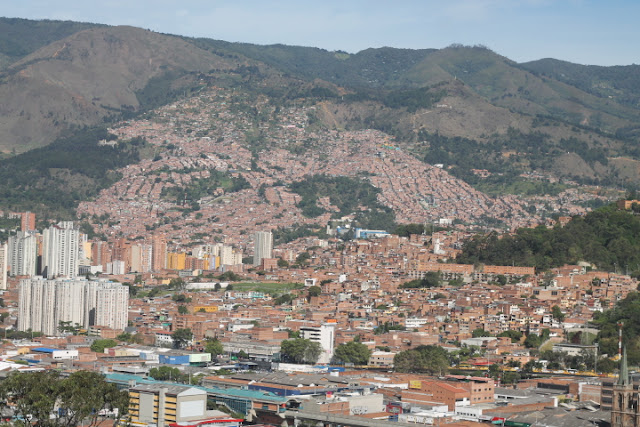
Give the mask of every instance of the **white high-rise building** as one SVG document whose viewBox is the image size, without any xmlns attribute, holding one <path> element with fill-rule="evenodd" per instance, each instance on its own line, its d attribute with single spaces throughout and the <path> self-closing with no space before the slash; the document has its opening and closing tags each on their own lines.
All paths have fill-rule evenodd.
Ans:
<svg viewBox="0 0 640 427">
<path fill-rule="evenodd" d="M 7 243 L 5 243 L 0 245 L 0 290 L 7 290 L 7 284 L 8 262 L 9 252 Z"/>
<path fill-rule="evenodd" d="M 231 246 L 223 245 L 219 248 L 220 264 L 221 266 L 226 265 L 232 265 L 234 264 L 233 253 L 233 249 Z"/>
<path fill-rule="evenodd" d="M 70 326 L 84 325 L 85 293 L 86 280 L 73 279 L 56 281 L 55 288 L 56 308 L 54 317 L 56 328 L 61 321 L 70 322 Z"/>
<path fill-rule="evenodd" d="M 310 340 L 310 341 L 319 343 L 322 349 L 322 352 L 317 363 L 329 363 L 333 357 L 335 340 L 335 331 L 336 323 L 325 323 L 319 326 L 304 326 L 300 328 L 300 334 L 302 338 Z"/>
<path fill-rule="evenodd" d="M 37 238 L 35 234 L 31 232 L 18 231 L 16 235 L 8 237 L 8 253 L 9 251 L 8 262 L 11 276 L 33 276 L 36 274 L 37 262 Z"/>
<path fill-rule="evenodd" d="M 253 265 L 260 265 L 263 259 L 268 258 L 272 258 L 272 250 L 273 248 L 272 235 L 271 231 L 267 232 L 260 231 L 255 233 L 254 257 L 253 261 Z"/>
<path fill-rule="evenodd" d="M 100 281 L 87 282 L 85 289 L 85 319 L 84 323 L 86 327 L 93 326 L 104 326 L 116 329 L 123 329 L 127 326 L 128 320 L 129 287 L 117 283 Z"/>
<path fill-rule="evenodd" d="M 96 310 L 96 316 L 94 325 L 103 326 L 107 326 L 113 329 L 123 329 L 127 327 L 128 321 L 128 313 L 129 287 L 114 283 L 102 283 L 97 291 Z"/>
<path fill-rule="evenodd" d="M 40 332 L 46 335 L 53 336 L 59 333 L 60 322 L 70 322 L 71 326 L 81 325 L 85 328 L 92 326 L 103 326 L 115 329 L 122 330 L 127 326 L 128 312 L 128 287 L 118 283 L 103 281 L 91 281 L 81 278 L 48 280 L 39 276 L 21 281 L 19 291 L 18 320 L 18 330 Z"/>
<path fill-rule="evenodd" d="M 18 312 L 18 330 L 25 331 L 41 332 L 46 335 L 57 335 L 57 326 L 55 323 L 56 306 L 55 283 L 38 276 L 28 279 L 24 279 L 20 282 Z"/>
<path fill-rule="evenodd" d="M 57 225 L 51 227 L 44 230 L 43 235 L 42 270 L 44 276 L 45 270 L 47 278 L 64 277 L 74 277 L 78 274 L 80 233 L 78 230 L 72 228 L 73 222 L 62 222 Z"/>
</svg>

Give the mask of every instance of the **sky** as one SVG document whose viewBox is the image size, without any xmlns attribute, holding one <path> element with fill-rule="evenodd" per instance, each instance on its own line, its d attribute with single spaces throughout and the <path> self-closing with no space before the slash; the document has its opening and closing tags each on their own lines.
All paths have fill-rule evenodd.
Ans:
<svg viewBox="0 0 640 427">
<path fill-rule="evenodd" d="M 386 46 L 411 49 L 442 48 L 455 43 L 470 45 L 481 44 L 516 62 L 524 62 L 545 58 L 554 58 L 587 65 L 627 65 L 640 63 L 640 0 L 329 0 L 55 0 L 0 0 L 0 14 L 7 17 L 82 21 L 115 25 L 130 25 L 164 33 L 259 44 L 282 44 L 317 47 L 329 50 L 341 50 L 353 53 L 369 48 Z"/>
</svg>

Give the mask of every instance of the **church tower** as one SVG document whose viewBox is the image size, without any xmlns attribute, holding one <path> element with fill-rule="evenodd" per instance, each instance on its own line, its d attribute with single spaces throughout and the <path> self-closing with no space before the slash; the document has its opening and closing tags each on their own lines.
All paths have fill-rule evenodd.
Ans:
<svg viewBox="0 0 640 427">
<path fill-rule="evenodd" d="M 630 380 L 628 371 L 626 349 L 625 347 L 621 360 L 619 376 L 617 383 L 613 386 L 612 412 L 611 415 L 611 427 L 640 427 L 640 414 L 638 405 L 639 399 L 638 393 L 634 391 L 634 387 Z"/>
</svg>

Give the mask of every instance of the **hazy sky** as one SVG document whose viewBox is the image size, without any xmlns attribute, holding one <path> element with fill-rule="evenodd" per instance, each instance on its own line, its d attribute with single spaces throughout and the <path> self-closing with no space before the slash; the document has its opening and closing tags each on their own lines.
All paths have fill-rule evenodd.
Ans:
<svg viewBox="0 0 640 427">
<path fill-rule="evenodd" d="M 353 53 L 370 47 L 427 48 L 442 48 L 454 43 L 485 45 L 498 53 L 518 62 L 550 57 L 583 64 L 612 65 L 640 64 L 640 0 L 323 0 L 103 0 L 1 0 L 0 14 L 9 17 L 36 19 L 57 19 L 103 23 L 113 25 L 131 25 L 165 33 L 261 44 L 284 44 L 320 47 L 329 50 L 343 50 Z"/>
</svg>

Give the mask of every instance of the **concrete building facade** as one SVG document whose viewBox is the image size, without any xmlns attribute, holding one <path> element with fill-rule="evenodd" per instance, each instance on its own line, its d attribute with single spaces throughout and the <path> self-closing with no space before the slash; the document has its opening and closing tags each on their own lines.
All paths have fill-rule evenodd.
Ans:
<svg viewBox="0 0 640 427">
<path fill-rule="evenodd" d="M 272 258 L 273 246 L 273 240 L 271 232 L 258 231 L 255 234 L 254 242 L 255 240 L 254 252 L 253 265 L 257 266 L 261 264 L 262 259 L 267 258 Z"/>
<path fill-rule="evenodd" d="M 122 331 L 127 325 L 128 307 L 128 287 L 115 283 L 103 281 L 88 281 L 82 278 L 49 280 L 39 276 L 28 279 L 23 279 L 19 286 L 18 319 L 18 330 L 38 332 L 51 336 L 59 334 L 60 322 L 69 322 L 71 326 L 82 326 L 86 328 L 93 326 L 102 326 Z"/>
</svg>

